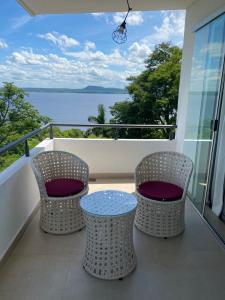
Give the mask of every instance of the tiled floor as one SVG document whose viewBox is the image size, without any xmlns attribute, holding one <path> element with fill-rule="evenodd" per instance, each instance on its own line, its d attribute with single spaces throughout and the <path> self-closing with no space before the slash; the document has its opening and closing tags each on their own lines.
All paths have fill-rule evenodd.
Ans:
<svg viewBox="0 0 225 300">
<path fill-rule="evenodd" d="M 137 267 L 133 273 L 122 281 L 107 281 L 95 279 L 84 271 L 81 264 L 85 243 L 85 229 L 77 233 L 65 236 L 56 236 L 43 233 L 39 228 L 38 223 L 39 215 L 36 216 L 14 251 L 0 271 L 0 300 L 51 300 L 64 300 L 68 299 L 81 300 L 140 300 L 196 300 L 218 300 L 225 299 L 225 251 L 187 200 L 186 211 L 186 230 L 182 236 L 165 240 L 151 237 L 142 233 L 135 228 L 134 233 L 135 247 L 138 260 Z M 134 185 L 125 180 L 119 184 L 115 181 L 105 180 L 90 184 L 90 192 L 105 189 L 118 189 L 130 192 L 134 191 Z"/>
</svg>

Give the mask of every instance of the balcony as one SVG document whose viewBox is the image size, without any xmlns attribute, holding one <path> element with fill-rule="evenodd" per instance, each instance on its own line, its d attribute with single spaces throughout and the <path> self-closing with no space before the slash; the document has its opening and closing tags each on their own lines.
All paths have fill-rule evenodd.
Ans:
<svg viewBox="0 0 225 300">
<path fill-rule="evenodd" d="M 193 206 L 190 201 L 186 201 L 186 229 L 183 235 L 166 240 L 150 237 L 134 228 L 134 241 L 138 261 L 136 270 L 122 281 L 105 281 L 93 278 L 82 269 L 82 260 L 85 243 L 85 229 L 78 233 L 62 236 L 56 236 L 43 233 L 39 228 L 39 192 L 34 176 L 30 167 L 30 158 L 24 156 L 0 174 L 0 193 L 1 197 L 0 208 L 0 252 L 2 260 L 0 271 L 0 299 L 84 299 L 150 299 L 217 299 L 223 299 L 225 295 L 224 283 L 225 271 L 225 253 L 223 245 L 216 237 Z M 177 140 L 124 140 L 102 139 L 65 139 L 55 138 L 45 140 L 29 152 L 31 157 L 41 151 L 54 150 L 65 150 L 76 154 L 85 160 L 90 166 L 90 192 L 108 189 L 115 189 L 133 193 L 134 189 L 132 175 L 137 164 L 142 157 L 152 152 L 167 150 L 177 151 Z"/>
<path fill-rule="evenodd" d="M 137 267 L 132 274 L 120 281 L 105 281 L 96 279 L 85 272 L 81 266 L 85 243 L 85 230 L 74 234 L 63 236 L 56 236 L 43 233 L 38 226 L 39 217 L 38 212 L 24 233 L 22 238 L 17 245 L 0 270 L 0 299 L 7 299 L 80 299 L 151 299 L 188 299 L 223 299 L 225 295 L 224 283 L 225 271 L 225 252 L 221 245 L 193 207 L 188 200 L 186 206 L 186 229 L 183 235 L 166 240 L 150 237 L 134 228 L 134 239 L 138 262 Z M 130 179 L 98 179 L 90 184 L 90 192 L 106 189 L 118 189 L 129 192 L 134 192 L 134 185 Z"/>
<path fill-rule="evenodd" d="M 109 300 L 113 299 L 132 300 L 140 299 L 169 300 L 218 300 L 225 299 L 225 248 L 218 235 L 211 229 L 206 220 L 212 225 L 210 218 L 220 227 L 224 235 L 224 225 L 217 215 L 212 215 L 211 204 L 204 195 L 211 176 L 208 162 L 214 159 L 210 144 L 219 145 L 217 140 L 212 141 L 210 136 L 198 136 L 206 119 L 218 119 L 219 114 L 223 115 L 224 75 L 223 50 L 219 55 L 219 48 L 224 49 L 224 37 L 223 22 L 219 25 L 217 21 L 225 13 L 224 0 L 215 0 L 149 1 L 141 0 L 132 2 L 133 9 L 139 11 L 147 10 L 186 9 L 185 30 L 177 118 L 179 131 L 173 140 L 135 140 L 107 139 L 76 139 L 54 138 L 50 127 L 50 136 L 30 151 L 27 142 L 30 135 L 19 141 L 25 143 L 25 155 L 0 174 L 0 300 L 8 300 L 29 300 L 70 299 L 83 300 L 88 299 Z M 138 261 L 136 270 L 121 281 L 107 281 L 96 279 L 83 270 L 82 265 L 85 243 L 85 229 L 77 233 L 61 236 L 46 234 L 39 229 L 39 191 L 30 164 L 30 159 L 38 153 L 50 150 L 63 150 L 76 154 L 88 163 L 90 170 L 90 193 L 98 190 L 113 189 L 134 193 L 133 174 L 136 166 L 142 157 L 153 152 L 166 150 L 184 152 L 195 162 L 196 176 L 192 178 L 190 185 L 196 196 L 193 200 L 201 215 L 193 205 L 187 198 L 185 217 L 185 232 L 180 236 L 168 239 L 155 238 L 138 231 L 134 226 L 134 242 Z M 126 1 L 84 1 L 78 5 L 70 0 L 58 1 L 54 5 L 49 1 L 17 0 L 31 14 L 90 12 L 124 11 Z M 190 86 L 196 79 L 195 74 L 202 82 L 198 87 L 200 95 L 193 102 Z M 196 124 L 196 134 L 188 140 L 185 133 L 189 124 L 192 129 L 192 113 Z M 217 83 L 215 97 L 210 93 L 211 81 Z M 211 125 L 205 130 L 208 135 L 211 131 Z M 218 111 L 214 115 L 214 104 Z M 19 143 L 15 142 L 10 146 L 15 146 Z M 211 64 L 213 73 L 209 72 Z M 217 169 L 223 168 L 221 163 Z M 214 137 L 218 134 L 214 132 Z"/>
</svg>

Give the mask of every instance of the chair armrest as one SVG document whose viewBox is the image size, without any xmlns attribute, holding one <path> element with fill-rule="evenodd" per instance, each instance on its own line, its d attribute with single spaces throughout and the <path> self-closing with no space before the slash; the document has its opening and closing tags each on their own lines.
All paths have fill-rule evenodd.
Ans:
<svg viewBox="0 0 225 300">
<path fill-rule="evenodd" d="M 29 162 L 31 163 L 31 167 L 33 170 L 35 177 L 36 178 L 40 193 L 40 195 L 42 199 L 45 198 L 45 200 L 48 196 L 46 189 L 45 182 L 43 177 L 41 173 L 32 160 Z"/>
</svg>

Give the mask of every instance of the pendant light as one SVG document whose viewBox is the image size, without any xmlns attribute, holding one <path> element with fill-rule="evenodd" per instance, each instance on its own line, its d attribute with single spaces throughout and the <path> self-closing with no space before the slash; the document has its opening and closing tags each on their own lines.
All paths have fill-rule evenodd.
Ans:
<svg viewBox="0 0 225 300">
<path fill-rule="evenodd" d="M 113 41 L 117 43 L 117 44 L 121 44 L 126 42 L 127 38 L 127 37 L 126 20 L 129 14 L 132 9 L 129 4 L 129 2 L 130 1 L 126 0 L 128 8 L 127 13 L 124 20 L 117 28 L 112 34 L 112 37 Z"/>
</svg>

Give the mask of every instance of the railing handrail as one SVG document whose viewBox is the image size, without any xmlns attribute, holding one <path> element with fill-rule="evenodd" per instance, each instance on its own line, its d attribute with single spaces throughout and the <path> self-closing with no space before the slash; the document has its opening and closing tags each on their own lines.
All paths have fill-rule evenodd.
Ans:
<svg viewBox="0 0 225 300">
<path fill-rule="evenodd" d="M 119 128 L 117 129 L 124 128 L 132 128 L 145 129 L 149 128 L 160 129 L 170 129 L 177 128 L 177 125 L 168 125 L 150 124 L 113 124 L 109 123 L 101 124 L 77 124 L 59 123 L 51 123 L 50 125 L 54 126 L 69 127 L 75 127 L 94 128 Z"/>
<path fill-rule="evenodd" d="M 178 125 L 169 125 L 147 124 L 112 124 L 108 123 L 104 124 L 79 124 L 59 123 L 49 123 L 37 129 L 12 142 L 0 148 L 0 155 L 1 155 L 14 148 L 18 145 L 24 142 L 25 142 L 25 155 L 29 157 L 29 152 L 28 139 L 29 139 L 35 136 L 45 130 L 49 128 L 49 133 L 50 139 L 53 139 L 53 130 L 52 130 L 54 126 L 68 127 L 85 128 L 113 128 L 117 129 L 126 128 L 149 129 L 149 128 L 156 129 L 176 129 Z"/>
<path fill-rule="evenodd" d="M 52 123 L 49 123 L 45 125 L 39 128 L 38 128 L 31 132 L 12 142 L 0 148 L 0 155 L 3 154 L 8 151 L 20 144 L 27 141 L 28 139 L 33 137 L 37 135 L 39 133 L 48 128 L 51 124 Z"/>
</svg>

